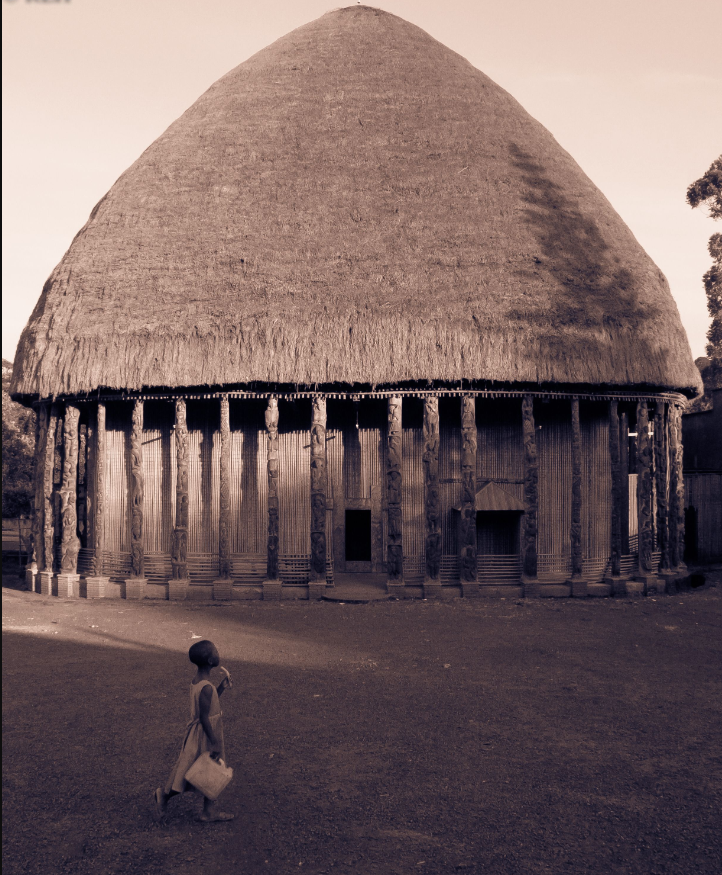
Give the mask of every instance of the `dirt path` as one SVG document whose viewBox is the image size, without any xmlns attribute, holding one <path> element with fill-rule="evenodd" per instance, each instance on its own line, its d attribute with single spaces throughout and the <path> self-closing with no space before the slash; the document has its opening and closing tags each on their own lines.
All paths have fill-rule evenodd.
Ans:
<svg viewBox="0 0 722 875">
<path fill-rule="evenodd" d="M 719 814 L 722 807 L 722 587 L 654 600 L 389 602 L 365 605 L 243 603 L 226 607 L 116 601 L 68 601 L 4 589 L 3 716 L 5 873 L 212 875 L 303 872 L 384 875 L 413 873 L 595 873 L 718 874 L 722 848 Z M 223 701 L 228 757 L 237 772 L 223 803 L 238 816 L 231 824 L 209 826 L 196 822 L 197 799 L 175 799 L 165 823 L 151 818 L 150 793 L 172 766 L 185 722 L 191 668 L 185 653 L 196 636 L 213 638 L 236 682 Z"/>
</svg>

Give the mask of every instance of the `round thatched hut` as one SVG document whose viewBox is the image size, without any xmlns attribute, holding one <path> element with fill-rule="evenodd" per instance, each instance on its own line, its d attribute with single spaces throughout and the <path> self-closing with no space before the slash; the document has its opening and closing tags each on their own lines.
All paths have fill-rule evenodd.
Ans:
<svg viewBox="0 0 722 875">
<path fill-rule="evenodd" d="M 81 574 L 89 593 L 243 595 L 320 594 L 345 572 L 383 575 L 396 593 L 438 593 L 445 584 L 470 594 L 486 591 L 567 593 L 608 592 L 636 576 L 636 588 L 654 585 L 657 573 L 680 565 L 681 489 L 680 408 L 700 382 L 668 284 L 608 202 L 549 133 L 485 75 L 415 26 L 377 9 L 355 6 L 332 12 L 272 44 L 218 81 L 123 174 L 96 208 L 49 279 L 21 339 L 14 375 L 14 397 L 38 408 L 35 557 L 42 592 L 75 593 Z"/>
</svg>

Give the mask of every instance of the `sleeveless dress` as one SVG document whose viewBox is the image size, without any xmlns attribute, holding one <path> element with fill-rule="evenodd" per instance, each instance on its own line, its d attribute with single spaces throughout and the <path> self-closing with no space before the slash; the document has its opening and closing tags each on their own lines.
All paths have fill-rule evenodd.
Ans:
<svg viewBox="0 0 722 875">
<path fill-rule="evenodd" d="M 208 680 L 190 685 L 190 720 L 187 725 L 179 757 L 166 783 L 165 792 L 173 791 L 181 793 L 187 790 L 196 790 L 185 781 L 185 774 L 198 757 L 203 753 L 210 750 L 210 743 L 200 721 L 199 700 L 201 692 L 206 685 L 210 685 L 212 689 L 212 697 L 209 712 L 209 720 L 216 735 L 221 741 L 221 758 L 225 759 L 222 723 L 222 714 L 218 695 L 215 686 Z"/>
</svg>

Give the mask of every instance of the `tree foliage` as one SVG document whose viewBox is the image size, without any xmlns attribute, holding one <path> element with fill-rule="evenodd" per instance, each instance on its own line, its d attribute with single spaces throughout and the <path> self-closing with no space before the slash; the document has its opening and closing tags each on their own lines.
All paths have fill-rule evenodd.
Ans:
<svg viewBox="0 0 722 875">
<path fill-rule="evenodd" d="M 12 364 L 3 359 L 2 366 L 2 518 L 16 518 L 20 516 L 28 516 L 32 513 L 35 416 L 33 412 L 12 401 L 8 393 Z"/>
<path fill-rule="evenodd" d="M 713 320 L 707 335 L 707 353 L 717 369 L 722 368 L 722 234 L 715 233 L 711 236 L 708 246 L 708 250 L 713 260 L 711 268 L 705 273 L 703 280 L 707 298 L 708 310 Z M 708 208 L 710 217 L 717 220 L 722 219 L 722 154 L 712 164 L 705 174 L 689 186 L 687 193 L 687 202 L 694 208 L 702 204 Z"/>
</svg>

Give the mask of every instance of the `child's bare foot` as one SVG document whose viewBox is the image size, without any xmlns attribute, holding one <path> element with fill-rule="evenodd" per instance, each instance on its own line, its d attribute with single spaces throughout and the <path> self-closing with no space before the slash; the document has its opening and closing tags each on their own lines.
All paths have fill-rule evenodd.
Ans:
<svg viewBox="0 0 722 875">
<path fill-rule="evenodd" d="M 235 815 L 227 812 L 214 812 L 207 815 L 205 812 L 198 817 L 201 822 L 225 822 L 234 819 Z"/>
<path fill-rule="evenodd" d="M 154 797 L 155 807 L 158 818 L 160 818 L 164 816 L 166 812 L 168 798 L 160 787 L 155 790 Z"/>
</svg>

